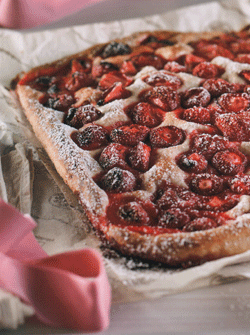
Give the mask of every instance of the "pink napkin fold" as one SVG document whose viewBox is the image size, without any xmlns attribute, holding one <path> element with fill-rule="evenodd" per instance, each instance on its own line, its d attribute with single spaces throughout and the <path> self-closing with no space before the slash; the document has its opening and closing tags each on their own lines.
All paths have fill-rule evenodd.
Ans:
<svg viewBox="0 0 250 335">
<path fill-rule="evenodd" d="M 0 25 L 7 28 L 24 29 L 33 27 L 45 24 L 59 19 L 67 15 L 69 15 L 85 7 L 103 0 L 34 0 L 0 0 Z"/>
<path fill-rule="evenodd" d="M 33 307 L 39 320 L 51 326 L 74 329 L 80 331 L 99 331 L 108 327 L 111 296 L 111 291 L 102 260 L 101 255 L 93 249 L 87 248 L 82 250 L 66 252 L 52 256 L 48 256 L 36 240 L 32 232 L 36 224 L 29 216 L 23 215 L 14 208 L 0 199 L 0 287 L 14 294 Z"/>
</svg>

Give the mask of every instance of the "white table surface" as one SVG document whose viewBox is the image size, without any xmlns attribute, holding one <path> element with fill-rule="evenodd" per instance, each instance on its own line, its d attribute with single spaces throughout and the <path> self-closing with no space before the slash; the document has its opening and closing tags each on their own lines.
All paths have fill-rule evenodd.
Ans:
<svg viewBox="0 0 250 335">
<path fill-rule="evenodd" d="M 174 334 L 178 333 L 193 334 L 250 334 L 250 282 L 247 280 L 222 285 L 198 289 L 184 293 L 173 295 L 158 299 L 126 304 L 114 304 L 111 308 L 111 317 L 109 329 L 98 334 L 103 335 L 159 334 Z M 26 31 L 40 31 L 46 29 L 51 29 L 89 23 L 102 22 L 132 18 L 155 14 L 159 14 L 167 11 L 185 6 L 208 2 L 206 0 L 105 0 L 51 24 Z M 37 334 L 72 334 L 75 332 L 59 329 L 55 330 L 44 326 L 31 321 L 20 327 L 16 330 L 1 330 L 0 334 L 8 335 Z"/>
</svg>

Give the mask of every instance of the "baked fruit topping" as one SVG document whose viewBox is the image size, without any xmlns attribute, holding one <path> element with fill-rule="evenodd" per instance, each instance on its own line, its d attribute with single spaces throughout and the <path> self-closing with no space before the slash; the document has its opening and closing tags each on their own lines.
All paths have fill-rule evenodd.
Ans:
<svg viewBox="0 0 250 335">
<path fill-rule="evenodd" d="M 138 33 L 130 37 L 94 47 L 86 51 L 35 69 L 23 75 L 17 85 L 16 91 L 27 116 L 58 171 L 64 180 L 77 195 L 95 229 L 109 245 L 125 254 L 177 266 L 186 266 L 239 253 L 250 248 L 250 171 L 249 167 L 250 141 L 250 29 L 246 28 L 240 32 L 228 33 L 199 33 L 188 34 L 162 31 Z"/>
</svg>

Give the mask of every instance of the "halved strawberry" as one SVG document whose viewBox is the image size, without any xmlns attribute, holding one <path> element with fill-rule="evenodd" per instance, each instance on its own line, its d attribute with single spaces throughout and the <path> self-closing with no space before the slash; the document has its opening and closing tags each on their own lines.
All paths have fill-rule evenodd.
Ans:
<svg viewBox="0 0 250 335">
<path fill-rule="evenodd" d="M 139 142 L 136 146 L 130 149 L 128 153 L 128 159 L 129 163 L 132 168 L 140 171 L 143 172 L 147 171 L 149 166 L 150 156 L 151 149 L 149 146 L 142 142 Z"/>
<path fill-rule="evenodd" d="M 123 84 L 120 82 L 116 82 L 111 88 L 104 92 L 104 102 L 105 104 L 110 102 L 114 100 L 123 99 L 125 99 L 131 96 L 131 91 L 130 91 L 123 87 Z"/>
<path fill-rule="evenodd" d="M 105 90 L 108 89 L 114 85 L 114 84 L 119 82 L 123 84 L 123 86 L 127 86 L 131 84 L 133 81 L 133 79 L 124 75 L 118 71 L 111 71 L 111 72 L 104 74 L 101 78 L 99 82 L 99 87 L 101 90 Z"/>
<path fill-rule="evenodd" d="M 126 60 L 128 61 L 124 61 L 121 66 L 120 70 L 123 74 L 131 76 L 136 74 L 137 72 L 137 71 L 132 61 L 130 60 Z"/>
<path fill-rule="evenodd" d="M 138 102 L 140 103 L 136 104 L 132 111 L 132 119 L 134 123 L 138 124 L 152 128 L 157 126 L 162 122 L 165 112 L 164 112 L 160 109 L 146 102 Z"/>
<path fill-rule="evenodd" d="M 110 134 L 111 141 L 125 145 L 129 146 L 133 146 L 137 145 L 140 141 L 144 141 L 147 137 L 149 132 L 149 128 L 146 127 L 141 125 L 131 124 L 133 125 L 126 126 L 122 126 L 116 129 L 113 129 Z"/>
</svg>

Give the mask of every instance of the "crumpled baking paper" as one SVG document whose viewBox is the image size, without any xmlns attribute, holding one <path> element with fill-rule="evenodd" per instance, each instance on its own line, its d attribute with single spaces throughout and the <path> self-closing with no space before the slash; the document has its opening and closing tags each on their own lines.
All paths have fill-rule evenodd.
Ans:
<svg viewBox="0 0 250 335">
<path fill-rule="evenodd" d="M 18 155 L 19 159 L 25 155 L 29 162 L 23 163 L 29 170 L 30 186 L 33 180 L 33 196 L 32 205 L 28 202 L 25 208 L 28 212 L 31 207 L 31 214 L 38 224 L 35 235 L 40 244 L 49 255 L 68 250 L 76 249 L 88 246 L 100 249 L 100 243 L 93 234 L 85 216 L 75 198 L 56 172 L 46 154 L 34 137 L 22 114 L 18 105 L 7 89 L 12 78 L 19 73 L 46 62 L 50 62 L 59 58 L 89 47 L 96 43 L 105 42 L 111 39 L 128 35 L 136 31 L 163 29 L 183 31 L 193 31 L 222 30 L 227 31 L 241 29 L 250 22 L 250 0 L 226 0 L 221 2 L 210 2 L 204 5 L 194 6 L 159 15 L 123 21 L 71 27 L 57 30 L 32 33 L 20 33 L 4 29 L 0 30 L 0 85 L 0 145 L 2 161 L 5 153 L 10 160 L 12 155 Z M 105 257 L 106 267 L 113 290 L 113 302 L 128 302 L 148 298 L 158 297 L 204 286 L 221 284 L 228 281 L 245 279 L 250 277 L 250 251 L 243 254 L 210 262 L 186 270 L 172 270 L 155 267 L 151 268 L 145 262 L 138 263 L 122 257 Z M 6 171 L 2 164 L 0 170 L 0 194 L 11 202 L 15 200 L 16 193 L 10 182 L 11 178 L 4 178 Z M 0 324 L 4 327 L 16 327 L 24 318 L 13 317 L 12 322 L 6 322 L 0 313 Z M 28 198 L 32 199 L 32 187 L 26 187 L 24 192 Z M 32 311 L 27 312 L 23 307 L 16 313 L 20 312 L 22 316 L 29 315 Z M 33 153 L 33 160 L 27 155 L 28 151 Z M 22 174 L 19 167 L 17 173 Z M 33 170 L 30 166 L 33 161 Z M 26 193 L 30 190 L 29 197 Z M 1 302 L 0 297 L 0 306 L 4 306 Z"/>
</svg>

